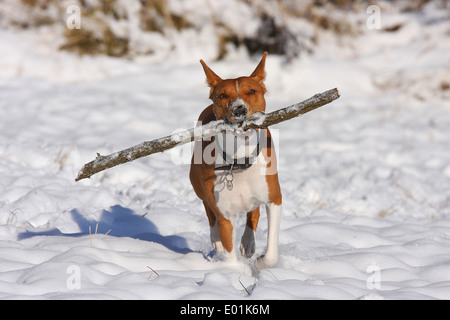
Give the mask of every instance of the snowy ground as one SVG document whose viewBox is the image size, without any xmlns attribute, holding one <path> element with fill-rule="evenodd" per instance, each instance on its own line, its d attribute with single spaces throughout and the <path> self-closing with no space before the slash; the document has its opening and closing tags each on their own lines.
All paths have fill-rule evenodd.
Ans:
<svg viewBox="0 0 450 320">
<path fill-rule="evenodd" d="M 154 155 L 107 171 L 80 182 L 73 181 L 81 166 L 95 157 L 96 153 L 107 154 L 168 134 L 178 128 L 190 128 L 209 101 L 199 56 L 193 55 L 190 63 L 178 63 L 175 57 L 161 64 L 75 56 L 50 50 L 41 43 L 50 40 L 28 33 L 0 32 L 0 298 L 7 299 L 311 299 L 450 299 L 450 29 L 449 18 L 428 21 L 429 16 L 408 14 L 391 17 L 405 24 L 395 34 L 374 30 L 352 43 L 354 49 L 344 49 L 326 40 L 313 56 L 303 56 L 288 66 L 277 56 L 269 56 L 267 62 L 268 111 L 306 99 L 316 93 L 336 87 L 341 91 L 341 99 L 299 118 L 284 123 L 273 129 L 279 134 L 279 174 L 283 195 L 283 216 L 280 235 L 280 259 L 276 268 L 255 272 L 250 259 L 233 266 L 218 260 L 211 254 L 207 218 L 189 183 L 187 164 L 174 164 L 170 152 Z M 225 62 L 208 62 L 220 76 L 233 77 L 251 73 L 257 62 L 238 51 Z M 257 255 L 265 251 L 266 219 L 263 213 L 257 234 Z"/>
</svg>

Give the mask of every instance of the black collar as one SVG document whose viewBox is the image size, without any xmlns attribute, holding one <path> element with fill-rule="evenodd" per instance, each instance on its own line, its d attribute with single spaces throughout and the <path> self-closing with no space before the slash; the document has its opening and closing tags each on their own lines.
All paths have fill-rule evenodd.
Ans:
<svg viewBox="0 0 450 320">
<path fill-rule="evenodd" d="M 255 161 L 261 150 L 259 150 L 259 143 L 257 146 L 257 154 L 256 156 L 252 156 L 239 159 L 235 159 L 232 163 L 228 162 L 227 157 L 225 152 L 223 152 L 222 157 L 226 163 L 226 165 L 221 166 L 214 168 L 215 171 L 222 170 L 230 171 L 231 170 L 243 170 L 247 169 L 252 166 L 253 162 Z"/>
</svg>

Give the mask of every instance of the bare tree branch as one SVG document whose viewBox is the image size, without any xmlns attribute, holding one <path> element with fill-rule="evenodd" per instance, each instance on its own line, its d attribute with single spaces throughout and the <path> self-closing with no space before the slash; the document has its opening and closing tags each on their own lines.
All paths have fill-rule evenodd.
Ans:
<svg viewBox="0 0 450 320">
<path fill-rule="evenodd" d="M 196 127 L 192 129 L 150 141 L 147 141 L 140 144 L 118 152 L 105 156 L 98 155 L 96 159 L 84 165 L 79 172 L 75 182 L 89 177 L 97 173 L 121 164 L 135 160 L 139 158 L 164 151 L 196 140 L 207 139 L 224 131 L 238 128 L 249 129 L 264 128 L 293 118 L 318 108 L 335 100 L 341 96 L 336 88 L 316 95 L 302 102 L 272 112 L 267 114 L 263 113 L 255 113 L 243 122 L 234 124 L 228 124 L 221 120 L 213 121 L 205 125 Z"/>
</svg>

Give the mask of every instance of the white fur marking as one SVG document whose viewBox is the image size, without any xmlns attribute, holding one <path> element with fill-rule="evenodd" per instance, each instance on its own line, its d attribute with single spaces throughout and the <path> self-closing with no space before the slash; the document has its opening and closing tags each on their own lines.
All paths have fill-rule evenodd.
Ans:
<svg viewBox="0 0 450 320">
<path fill-rule="evenodd" d="M 246 102 L 243 99 L 239 98 L 237 99 L 231 104 L 231 108 L 232 108 L 243 105 L 246 106 L 247 106 Z"/>
<path fill-rule="evenodd" d="M 268 196 L 269 192 L 265 172 L 266 170 L 262 151 L 251 167 L 245 170 L 233 170 L 233 189 L 230 191 L 225 187 L 227 171 L 216 171 L 216 177 L 214 189 L 215 200 L 219 209 L 227 219 L 231 220 L 235 217 L 253 210 L 262 204 L 266 204 L 269 200 Z"/>
</svg>

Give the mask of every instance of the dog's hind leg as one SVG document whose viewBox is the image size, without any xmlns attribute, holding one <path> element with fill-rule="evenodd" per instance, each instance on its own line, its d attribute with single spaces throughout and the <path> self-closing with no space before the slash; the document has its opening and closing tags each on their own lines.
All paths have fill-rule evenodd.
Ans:
<svg viewBox="0 0 450 320">
<path fill-rule="evenodd" d="M 258 222 L 260 214 L 260 209 L 259 207 L 254 210 L 247 213 L 247 218 L 245 230 L 243 235 L 241 239 L 240 249 L 241 255 L 250 258 L 254 254 L 255 250 L 255 235 Z"/>
</svg>

